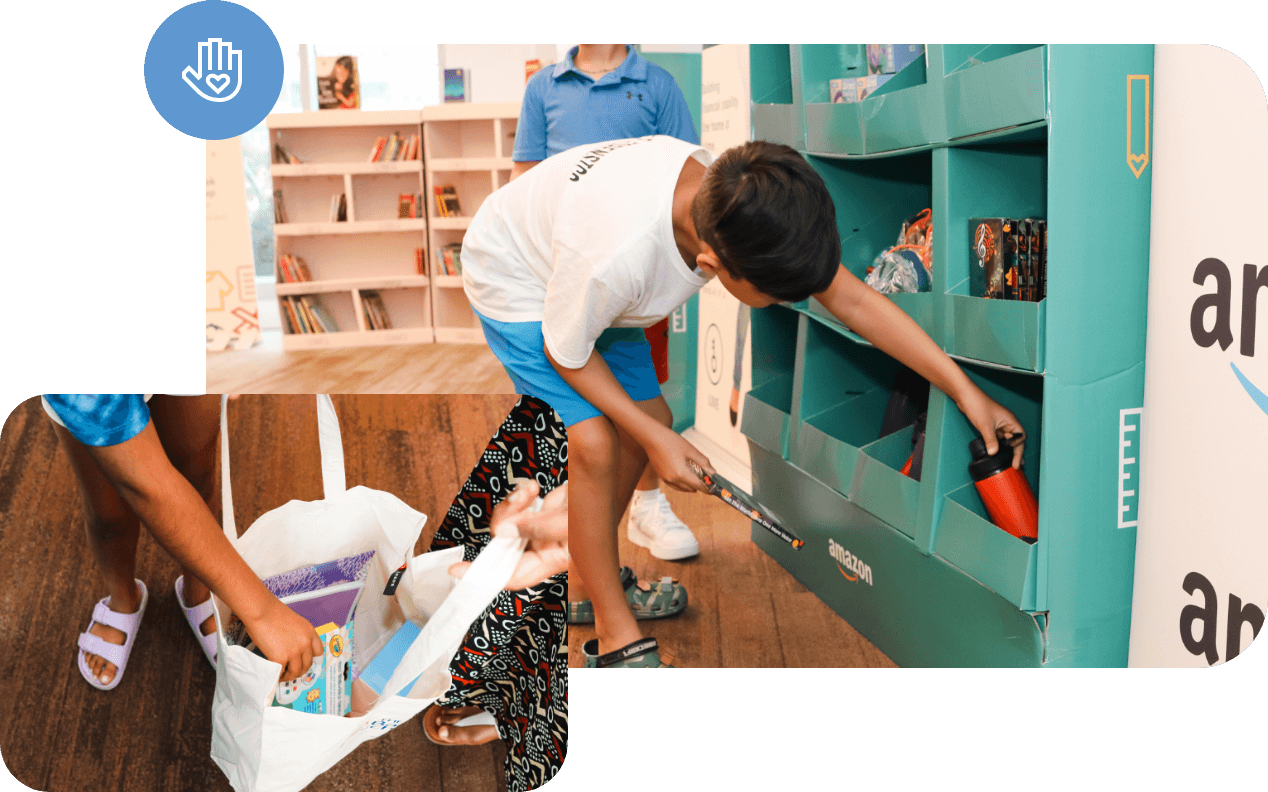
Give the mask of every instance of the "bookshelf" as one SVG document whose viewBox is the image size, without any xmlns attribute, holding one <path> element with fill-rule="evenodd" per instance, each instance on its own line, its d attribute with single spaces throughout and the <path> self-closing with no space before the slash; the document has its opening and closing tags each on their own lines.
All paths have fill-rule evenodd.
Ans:
<svg viewBox="0 0 1268 792">
<path fill-rule="evenodd" d="M 399 195 L 424 193 L 422 159 L 368 162 L 377 137 L 422 135 L 422 111 L 332 111 L 270 115 L 267 119 L 271 145 L 277 144 L 302 161 L 295 164 L 273 162 L 271 169 L 275 193 L 280 192 L 287 222 L 274 222 L 277 257 L 296 256 L 306 261 L 313 280 L 296 283 L 285 283 L 279 274 L 276 288 L 284 326 L 283 345 L 285 350 L 426 343 L 434 341 L 431 278 L 417 271 L 415 249 L 423 248 L 423 261 L 427 261 L 427 218 L 398 218 Z M 337 332 L 292 332 L 286 303 L 303 298 L 321 306 L 338 327 Z M 377 292 L 391 320 L 391 329 L 370 329 L 362 301 L 367 292 Z M 331 195 L 346 194 L 346 221 L 330 222 Z"/>
<path fill-rule="evenodd" d="M 459 243 L 479 206 L 492 192 L 509 182 L 512 166 L 511 156 L 520 107 L 518 103 L 462 104 L 457 103 L 424 108 L 422 112 L 425 189 L 429 243 L 428 272 L 432 283 L 431 294 L 436 342 L 461 343 L 484 343 L 483 333 L 463 290 L 461 277 L 437 272 L 438 262 L 436 253 L 449 244 Z M 456 190 L 463 215 L 456 217 L 440 217 L 437 209 L 434 188 L 451 184 Z"/>
<path fill-rule="evenodd" d="M 516 103 L 442 105 L 407 111 L 315 112 L 271 115 L 267 120 L 272 144 L 280 144 L 302 162 L 271 164 L 274 188 L 281 191 L 287 222 L 274 224 L 277 256 L 300 256 L 308 264 L 314 280 L 298 283 L 277 282 L 277 293 L 285 325 L 287 298 L 317 297 L 340 331 L 329 333 L 283 333 L 284 349 L 299 349 L 440 342 L 484 343 L 483 333 L 463 291 L 461 276 L 438 273 L 436 252 L 448 244 L 460 243 L 470 220 L 485 198 L 510 181 L 512 148 L 520 106 Z M 393 134 L 422 136 L 420 160 L 367 162 L 376 138 Z M 369 330 L 362 306 L 362 292 L 377 291 L 394 326 L 388 330 Z M 456 188 L 462 214 L 456 217 L 438 216 L 433 188 L 446 185 Z M 421 193 L 427 211 L 422 218 L 398 219 L 397 200 L 401 193 Z M 347 220 L 329 221 L 331 195 L 347 194 Z M 414 249 L 423 248 L 424 273 L 417 272 Z"/>
<path fill-rule="evenodd" d="M 880 415 L 895 377 L 894 363 L 811 301 L 752 311 L 753 387 L 746 400 L 742 429 L 750 444 L 755 495 L 808 544 L 794 551 L 755 525 L 752 539 L 901 666 L 1124 666 L 1127 660 L 1136 528 L 1122 525 L 1120 431 L 1125 414 L 1142 406 L 1152 171 L 1135 172 L 1126 156 L 1149 122 L 1139 90 L 1153 70 L 1153 46 L 936 45 L 860 104 L 829 104 L 827 82 L 865 69 L 864 45 L 751 46 L 753 137 L 792 144 L 823 177 L 835 203 L 844 265 L 861 277 L 877 251 L 890 244 L 902 219 L 931 207 L 934 227 L 932 292 L 890 295 L 990 396 L 1015 412 L 1028 434 L 1024 470 L 1039 500 L 1039 541 L 1029 545 L 992 525 L 967 473 L 971 428 L 950 397 L 931 387 L 921 481 L 898 472 L 911 451 L 911 426 L 881 437 Z M 1039 302 L 992 301 L 969 295 L 970 217 L 1046 217 L 1049 230 L 1047 298 Z M 837 562 L 847 551 L 875 572 L 866 583 L 851 578 Z M 1113 262 L 1112 289 L 1088 265 Z"/>
</svg>

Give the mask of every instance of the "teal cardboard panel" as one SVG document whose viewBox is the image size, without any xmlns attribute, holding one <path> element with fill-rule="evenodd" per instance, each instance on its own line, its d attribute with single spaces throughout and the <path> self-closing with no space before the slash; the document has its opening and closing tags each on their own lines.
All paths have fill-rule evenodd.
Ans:
<svg viewBox="0 0 1268 792">
<path fill-rule="evenodd" d="M 948 136 L 951 140 L 1045 119 L 1047 115 L 1047 97 L 1045 73 L 1045 48 L 1033 48 L 956 71 L 948 75 L 944 81 Z"/>
<path fill-rule="evenodd" d="M 933 293 L 899 293 L 885 295 L 918 324 L 926 333 L 932 336 L 935 331 L 935 315 L 939 310 L 941 301 L 938 295 Z"/>
<path fill-rule="evenodd" d="M 937 144 L 943 141 L 943 116 L 935 85 L 921 84 L 901 90 L 874 94 L 861 103 L 866 154 L 874 154 Z M 912 64 L 908 69 L 919 66 L 923 74 L 923 59 Z M 883 89 L 891 87 L 888 82 Z"/>
<path fill-rule="evenodd" d="M 702 56 L 697 53 L 640 53 L 645 59 L 667 70 L 678 84 L 688 105 L 697 134 L 701 132 L 702 72 Z"/>
<path fill-rule="evenodd" d="M 806 148 L 809 153 L 832 155 L 847 154 L 863 156 L 866 152 L 864 137 L 862 103 L 814 103 L 805 105 L 806 131 Z"/>
<path fill-rule="evenodd" d="M 805 105 L 830 102 L 829 81 L 833 79 L 867 77 L 866 51 L 863 45 L 853 44 L 803 44 L 793 46 L 798 50 L 801 76 L 801 101 Z"/>
<path fill-rule="evenodd" d="M 1047 300 L 1036 303 L 1007 300 L 992 300 L 958 294 L 948 294 L 944 349 L 950 354 L 1030 371 L 1044 371 L 1044 322 Z"/>
<path fill-rule="evenodd" d="M 790 105 L 794 102 L 792 82 L 790 44 L 754 44 L 749 46 L 750 66 L 750 90 L 752 104 L 769 104 Z"/>
<path fill-rule="evenodd" d="M 750 391 L 746 394 L 741 429 L 742 433 L 753 442 L 782 457 L 788 454 L 792 376 L 789 374 Z"/>
<path fill-rule="evenodd" d="M 799 429 L 795 446 L 790 451 L 789 458 L 791 462 L 842 494 L 849 494 L 853 482 L 861 448 L 877 438 L 888 396 L 888 391 L 876 389 L 846 400 L 829 409 L 803 420 Z"/>
<path fill-rule="evenodd" d="M 751 536 L 758 545 L 900 666 L 1039 667 L 1043 658 L 1043 635 L 1033 618 L 938 557 L 922 555 L 910 539 L 760 446 L 751 444 L 755 495 L 808 544 L 795 550 L 756 525 Z"/>
<path fill-rule="evenodd" d="M 914 538 L 918 531 L 921 484 L 900 472 L 912 453 L 912 441 L 913 427 L 910 426 L 863 447 L 857 461 L 854 477 L 849 490 L 850 499 L 863 509 L 904 534 Z"/>
<path fill-rule="evenodd" d="M 800 151 L 805 149 L 804 116 L 800 107 L 790 104 L 755 104 L 750 107 L 754 140 L 760 140 L 787 145 Z"/>
<path fill-rule="evenodd" d="M 1037 544 L 1030 544 L 1014 537 L 992 523 L 988 518 L 974 485 L 969 483 L 947 496 L 936 535 L 935 553 L 1023 610 L 1034 610 L 1037 552 Z"/>
<path fill-rule="evenodd" d="M 698 348 L 698 295 L 693 295 L 688 301 L 671 315 L 670 320 L 668 357 L 669 379 L 660 387 L 673 415 L 673 427 L 676 432 L 680 432 L 694 425 Z"/>
</svg>

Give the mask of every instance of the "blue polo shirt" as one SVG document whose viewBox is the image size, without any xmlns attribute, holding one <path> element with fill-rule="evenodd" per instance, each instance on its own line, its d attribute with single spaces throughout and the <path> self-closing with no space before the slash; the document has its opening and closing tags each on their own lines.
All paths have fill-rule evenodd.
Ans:
<svg viewBox="0 0 1268 792">
<path fill-rule="evenodd" d="M 694 144 L 700 143 L 685 98 L 675 80 L 665 69 L 649 62 L 630 46 L 626 58 L 618 68 L 596 80 L 577 69 L 573 60 L 579 48 L 574 47 L 563 61 L 541 70 L 532 77 L 526 87 L 512 157 L 514 161 L 539 161 L 579 145 L 658 134 L 672 136 Z"/>
</svg>

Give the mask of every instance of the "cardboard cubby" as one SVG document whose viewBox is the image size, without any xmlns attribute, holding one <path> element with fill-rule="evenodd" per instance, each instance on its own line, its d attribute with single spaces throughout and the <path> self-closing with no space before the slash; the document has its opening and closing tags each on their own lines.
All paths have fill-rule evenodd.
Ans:
<svg viewBox="0 0 1268 792">
<path fill-rule="evenodd" d="M 943 137 L 942 113 L 935 88 L 928 83 L 926 58 L 920 57 L 892 76 L 862 102 L 838 103 L 806 103 L 806 147 L 809 152 L 826 156 L 867 156 L 907 149 L 926 148 L 940 142 Z M 838 75 L 821 78 L 825 85 Z M 865 57 L 862 77 L 866 75 L 866 61 Z"/>
<path fill-rule="evenodd" d="M 987 299 L 969 295 L 970 271 L 974 265 L 970 219 L 995 217 L 1047 219 L 1047 148 L 1044 140 L 949 147 L 933 153 L 934 169 L 939 186 L 939 205 L 935 211 L 935 259 L 941 267 L 940 279 L 945 291 L 944 319 L 939 340 L 944 350 L 953 355 L 1031 371 L 1044 371 L 1046 300 L 1035 302 Z"/>
<path fill-rule="evenodd" d="M 951 141 L 998 130 L 1047 121 L 1047 47 L 1042 45 L 944 45 L 944 55 L 947 71 L 944 81 L 947 133 Z"/>
<path fill-rule="evenodd" d="M 752 309 L 750 316 L 751 356 L 751 390 L 746 394 L 741 429 L 743 434 L 757 444 L 782 457 L 787 457 L 790 438 L 795 362 L 798 343 L 798 313 L 782 306 L 773 306 L 762 309 Z"/>
<path fill-rule="evenodd" d="M 849 493 L 850 499 L 862 508 L 909 537 L 916 537 L 918 530 L 921 483 L 900 472 L 913 454 L 913 426 L 909 425 L 861 448 Z"/>
<path fill-rule="evenodd" d="M 864 279 L 877 254 L 896 243 L 903 222 L 932 205 L 932 156 L 930 152 L 918 152 L 913 154 L 870 160 L 846 160 L 808 155 L 807 159 L 823 179 L 833 199 L 838 228 L 842 241 L 841 262 L 856 277 Z M 929 334 L 933 334 L 939 294 L 929 293 L 886 295 Z M 816 299 L 808 302 L 808 310 L 837 323 Z M 936 241 L 938 219 L 935 214 L 934 220 Z"/>
<path fill-rule="evenodd" d="M 756 44 L 749 46 L 750 72 L 751 120 L 754 139 L 784 144 L 802 151 L 805 147 L 804 115 L 796 99 L 801 87 L 793 85 L 792 48 L 786 44 Z"/>
<path fill-rule="evenodd" d="M 939 516 L 934 531 L 933 551 L 1024 611 L 1036 608 L 1037 563 L 1039 546 L 1014 537 L 992 523 L 977 492 L 968 470 L 971 459 L 968 443 L 978 435 L 967 419 L 944 394 L 935 391 L 931 398 L 943 401 L 943 418 L 937 442 L 938 452 L 937 491 L 939 499 Z M 1043 500 L 1040 484 L 1043 433 L 1042 418 L 1045 379 L 1041 376 L 975 365 L 963 365 L 965 372 L 987 395 L 1015 414 L 1026 435 L 1023 471 L 1042 508 Z M 1039 543 L 1046 538 L 1041 530 Z"/>
</svg>

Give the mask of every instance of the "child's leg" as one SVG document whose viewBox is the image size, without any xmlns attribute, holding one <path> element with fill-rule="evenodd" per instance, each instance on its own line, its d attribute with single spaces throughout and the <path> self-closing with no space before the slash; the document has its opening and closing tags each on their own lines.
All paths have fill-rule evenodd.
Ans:
<svg viewBox="0 0 1268 792">
<path fill-rule="evenodd" d="M 149 405 L 155 429 L 173 467 L 185 477 L 211 508 L 214 495 L 216 452 L 219 433 L 219 417 L 220 395 L 208 395 L 183 397 L 155 395 Z M 189 569 L 182 567 L 184 578 L 184 606 L 191 607 L 203 602 L 210 596 L 210 591 Z M 215 630 L 214 617 L 209 617 L 202 625 L 202 634 L 209 635 Z"/>
<path fill-rule="evenodd" d="M 134 614 L 141 606 L 141 593 L 135 582 L 135 556 L 140 524 L 139 519 L 102 473 L 84 445 L 77 440 L 62 426 L 55 424 L 54 429 L 71 462 L 81 494 L 85 513 L 86 529 L 90 549 L 109 596 L 108 607 L 117 613 Z M 103 658 L 84 652 L 90 670 L 106 685 L 114 679 L 117 668 Z M 95 624 L 90 631 L 110 644 L 125 644 L 126 635 L 117 629 L 101 624 Z"/>
<path fill-rule="evenodd" d="M 630 609 L 619 576 L 617 529 L 620 517 L 646 462 L 646 454 L 603 415 L 578 422 L 568 428 L 570 493 L 569 498 L 569 542 L 571 558 L 568 598 L 573 601 L 589 599 L 593 605 L 601 653 L 614 651 L 643 637 Z"/>
</svg>

